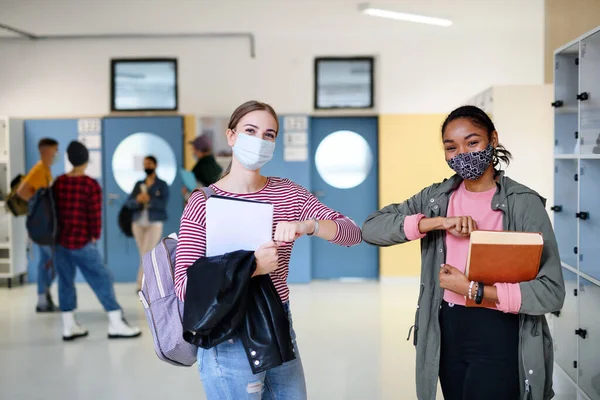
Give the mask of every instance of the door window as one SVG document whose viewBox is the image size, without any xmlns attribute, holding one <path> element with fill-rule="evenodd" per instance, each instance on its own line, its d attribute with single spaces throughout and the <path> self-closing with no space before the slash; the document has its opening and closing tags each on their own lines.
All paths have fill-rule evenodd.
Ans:
<svg viewBox="0 0 600 400">
<path fill-rule="evenodd" d="M 112 169 L 115 180 L 120 188 L 126 193 L 132 193 L 135 183 L 145 178 L 145 174 L 143 166 L 143 161 L 146 156 L 150 155 L 155 156 L 158 162 L 157 171 L 158 177 L 163 180 L 170 186 L 175 179 L 177 172 L 177 166 L 175 154 L 169 143 L 162 138 L 152 133 L 140 132 L 128 136 L 118 145 L 113 155 L 112 162 Z"/>
<path fill-rule="evenodd" d="M 343 189 L 349 189 L 357 186 L 364 182 L 371 170 L 373 161 L 373 156 L 372 151 L 367 141 L 360 135 L 355 132 L 346 130 L 341 130 L 332 133 L 325 137 L 319 145 L 316 152 L 315 161 L 317 170 L 322 179 L 328 184 L 336 188 Z"/>
</svg>

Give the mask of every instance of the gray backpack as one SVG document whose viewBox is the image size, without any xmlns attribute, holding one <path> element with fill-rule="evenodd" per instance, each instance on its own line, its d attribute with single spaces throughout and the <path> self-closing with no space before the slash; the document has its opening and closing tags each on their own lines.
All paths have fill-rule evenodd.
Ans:
<svg viewBox="0 0 600 400">
<path fill-rule="evenodd" d="M 144 273 L 142 285 L 142 289 L 139 294 L 153 338 L 155 351 L 159 359 L 173 365 L 180 366 L 191 366 L 197 361 L 197 346 L 190 344 L 183 339 L 183 332 L 182 323 L 184 304 L 175 294 L 174 279 L 174 273 L 177 244 L 177 234 L 173 233 L 167 237 L 163 238 L 153 250 L 143 256 L 143 267 Z M 207 198 L 213 194 L 212 190 L 204 187 L 202 191 Z"/>
</svg>

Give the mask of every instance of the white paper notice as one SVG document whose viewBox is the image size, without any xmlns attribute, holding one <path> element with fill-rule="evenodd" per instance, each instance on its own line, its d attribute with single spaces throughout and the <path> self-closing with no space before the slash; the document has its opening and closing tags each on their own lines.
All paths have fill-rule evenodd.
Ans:
<svg viewBox="0 0 600 400">
<path fill-rule="evenodd" d="M 307 130 L 308 124 L 308 118 L 305 116 L 288 116 L 284 118 L 284 131 L 303 131 Z"/>
<path fill-rule="evenodd" d="M 284 132 L 284 145 L 292 147 L 302 147 L 308 145 L 308 136 L 307 132 Z"/>
<path fill-rule="evenodd" d="M 101 149 L 101 135 L 97 134 L 89 134 L 87 135 L 79 135 L 78 140 L 80 142 L 85 145 L 88 149 Z"/>
<path fill-rule="evenodd" d="M 89 151 L 89 161 L 86 173 L 89 176 L 95 179 L 100 179 L 102 176 L 102 166 L 101 151 Z"/>
<path fill-rule="evenodd" d="M 284 161 L 295 162 L 300 162 L 308 160 L 308 147 L 284 147 Z"/>
<path fill-rule="evenodd" d="M 88 118 L 84 119 L 78 119 L 78 134 L 100 134 L 101 130 L 101 120 L 98 118 Z"/>
</svg>

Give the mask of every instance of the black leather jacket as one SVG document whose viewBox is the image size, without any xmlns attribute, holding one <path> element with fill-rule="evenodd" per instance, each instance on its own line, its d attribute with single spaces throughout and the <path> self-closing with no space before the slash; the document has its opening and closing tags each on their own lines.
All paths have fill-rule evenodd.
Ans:
<svg viewBox="0 0 600 400">
<path fill-rule="evenodd" d="M 256 265 L 254 253 L 247 251 L 238 251 L 220 256 L 200 258 L 187 269 L 187 286 L 183 320 L 183 336 L 186 341 L 206 349 L 211 348 L 239 334 L 254 375 L 295 359 L 294 350 L 290 332 L 290 323 L 279 296 L 269 276 L 265 275 L 252 278 Z"/>
</svg>

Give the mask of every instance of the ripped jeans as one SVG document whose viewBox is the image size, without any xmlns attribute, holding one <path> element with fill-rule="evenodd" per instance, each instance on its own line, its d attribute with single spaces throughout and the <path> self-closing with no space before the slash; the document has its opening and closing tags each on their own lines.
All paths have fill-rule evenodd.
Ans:
<svg viewBox="0 0 600 400">
<path fill-rule="evenodd" d="M 198 348 L 198 356 L 197 363 L 207 399 L 212 400 L 239 400 L 243 399 L 262 400 L 276 399 L 281 400 L 307 400 L 307 393 L 303 368 L 296 341 L 296 336 L 292 326 L 289 302 L 283 305 L 289 313 L 291 334 L 295 350 L 296 359 L 262 373 L 254 375 L 251 370 L 242 342 L 238 337 L 209 349 Z"/>
</svg>

